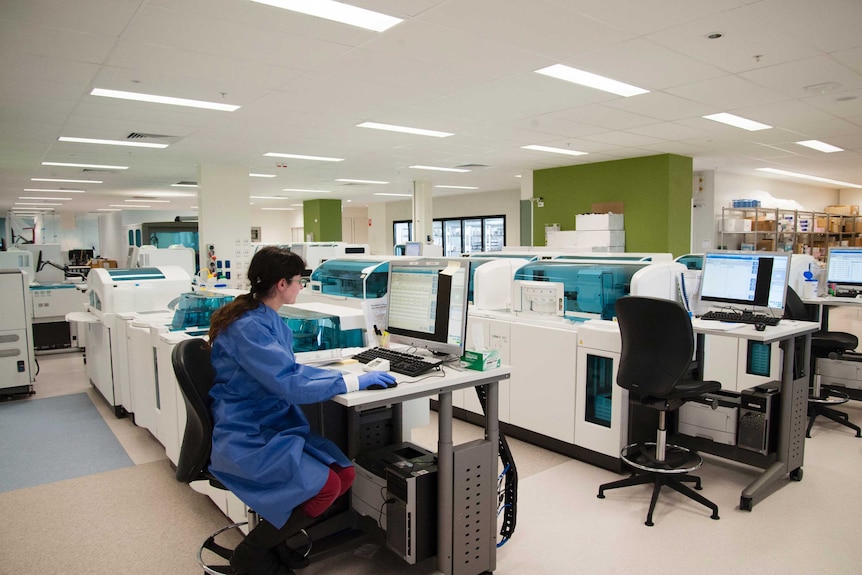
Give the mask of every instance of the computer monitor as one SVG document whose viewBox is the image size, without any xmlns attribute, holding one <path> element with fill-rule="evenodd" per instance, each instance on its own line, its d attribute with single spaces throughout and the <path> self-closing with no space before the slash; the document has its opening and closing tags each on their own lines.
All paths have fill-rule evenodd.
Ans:
<svg viewBox="0 0 862 575">
<path fill-rule="evenodd" d="M 435 259 L 392 261 L 389 265 L 387 327 L 390 334 L 390 341 L 428 350 L 438 354 L 463 355 L 466 337 L 468 284 L 470 264 L 468 259 Z"/>
<path fill-rule="evenodd" d="M 700 301 L 705 302 L 740 306 L 745 309 L 758 308 L 767 308 L 774 312 L 782 313 L 785 305 L 791 254 L 787 252 L 739 251 L 725 251 L 709 251 L 704 254 L 700 291 Z"/>
<path fill-rule="evenodd" d="M 827 283 L 842 286 L 862 286 L 862 247 L 830 247 L 828 252 L 827 263 Z"/>
<path fill-rule="evenodd" d="M 404 249 L 404 256 L 418 256 L 422 255 L 422 246 L 421 242 L 406 242 Z"/>
</svg>

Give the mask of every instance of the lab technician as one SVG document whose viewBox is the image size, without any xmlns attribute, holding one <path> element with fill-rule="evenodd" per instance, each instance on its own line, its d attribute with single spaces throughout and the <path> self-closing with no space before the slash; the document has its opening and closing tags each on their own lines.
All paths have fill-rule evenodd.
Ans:
<svg viewBox="0 0 862 575">
<path fill-rule="evenodd" d="M 392 383 L 396 379 L 387 372 L 371 372 L 356 376 L 296 363 L 292 349 L 293 335 L 277 311 L 282 305 L 294 303 L 302 285 L 300 280 L 305 264 L 301 257 L 285 249 L 269 246 L 255 253 L 248 269 L 251 290 L 213 314 L 210 330 L 211 360 L 216 373 L 215 383 L 210 392 L 214 425 L 210 472 L 232 492 L 261 516 L 261 521 L 235 549 L 230 564 L 238 575 L 292 575 L 291 567 L 302 567 L 306 562 L 283 542 L 310 524 L 350 487 L 355 476 L 351 462 L 332 442 L 312 432 L 300 405 L 325 401 L 338 394 Z"/>
</svg>

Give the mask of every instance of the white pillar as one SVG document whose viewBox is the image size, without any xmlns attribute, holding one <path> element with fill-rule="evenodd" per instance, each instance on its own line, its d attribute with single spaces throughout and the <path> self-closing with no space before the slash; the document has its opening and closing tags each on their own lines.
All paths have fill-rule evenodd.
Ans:
<svg viewBox="0 0 862 575">
<path fill-rule="evenodd" d="M 221 264 L 221 268 L 215 269 L 229 276 L 227 282 L 231 288 L 243 289 L 248 287 L 246 279 L 246 272 L 252 256 L 248 166 L 233 164 L 229 165 L 203 164 L 199 166 L 198 189 L 199 235 L 201 261 L 201 270 L 214 269 L 210 264 Z M 215 255 L 215 262 L 210 258 L 210 247 Z"/>
<path fill-rule="evenodd" d="M 432 182 L 423 180 L 421 181 L 414 181 L 413 200 L 413 240 L 428 244 L 433 243 Z"/>
</svg>

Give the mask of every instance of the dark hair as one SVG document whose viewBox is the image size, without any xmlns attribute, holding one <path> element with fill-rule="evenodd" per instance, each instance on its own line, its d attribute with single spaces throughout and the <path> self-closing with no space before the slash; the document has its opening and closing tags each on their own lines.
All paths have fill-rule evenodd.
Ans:
<svg viewBox="0 0 862 575">
<path fill-rule="evenodd" d="M 209 343 L 212 344 L 216 337 L 224 331 L 232 323 L 247 311 L 254 309 L 261 305 L 260 298 L 271 294 L 280 280 L 285 279 L 290 283 L 293 277 L 302 274 L 305 269 L 305 263 L 300 256 L 284 248 L 273 246 L 267 246 L 260 249 L 254 256 L 249 266 L 247 276 L 251 284 L 250 292 L 237 297 L 235 300 L 214 312 L 211 319 L 209 334 Z"/>
</svg>

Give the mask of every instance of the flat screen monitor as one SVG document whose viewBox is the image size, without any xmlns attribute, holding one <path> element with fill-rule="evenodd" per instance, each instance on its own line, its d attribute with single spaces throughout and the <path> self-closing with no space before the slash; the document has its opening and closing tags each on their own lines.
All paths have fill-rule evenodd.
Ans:
<svg viewBox="0 0 862 575">
<path fill-rule="evenodd" d="M 827 260 L 827 283 L 848 286 L 862 286 L 862 248 L 856 247 L 830 247 Z"/>
<path fill-rule="evenodd" d="M 700 301 L 733 306 L 740 306 L 744 309 L 766 308 L 782 313 L 784 308 L 790 265 L 791 254 L 786 252 L 776 252 L 726 251 L 707 251 L 703 258 L 700 292 Z"/>
<path fill-rule="evenodd" d="M 389 265 L 387 328 L 390 334 L 390 341 L 428 350 L 438 354 L 463 355 L 466 337 L 468 284 L 470 264 L 468 259 L 425 259 L 401 262 L 392 260 Z"/>
<path fill-rule="evenodd" d="M 419 242 L 406 242 L 404 250 L 404 256 L 418 256 L 422 255 L 422 244 Z"/>
</svg>

